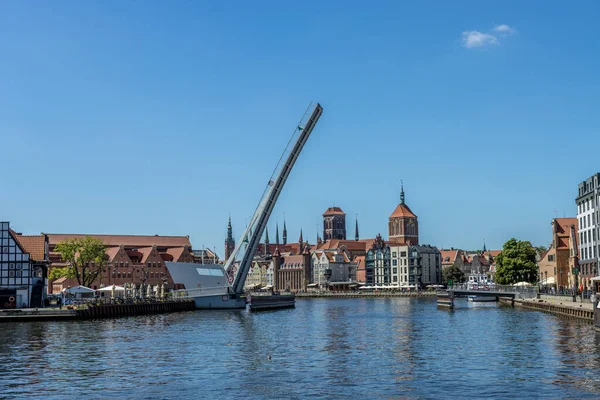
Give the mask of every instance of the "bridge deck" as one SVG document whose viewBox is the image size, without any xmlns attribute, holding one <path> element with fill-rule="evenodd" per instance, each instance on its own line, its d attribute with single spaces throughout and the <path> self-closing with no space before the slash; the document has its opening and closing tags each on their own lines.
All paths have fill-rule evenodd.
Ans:
<svg viewBox="0 0 600 400">
<path fill-rule="evenodd" d="M 455 297 L 460 296 L 474 296 L 497 297 L 507 297 L 514 298 L 520 293 L 516 292 L 496 291 L 473 290 L 463 289 L 448 289 L 447 292 Z"/>
</svg>

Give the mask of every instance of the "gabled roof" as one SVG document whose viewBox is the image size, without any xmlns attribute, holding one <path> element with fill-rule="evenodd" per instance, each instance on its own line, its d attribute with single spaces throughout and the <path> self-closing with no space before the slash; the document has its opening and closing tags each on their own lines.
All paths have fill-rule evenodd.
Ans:
<svg viewBox="0 0 600 400">
<path fill-rule="evenodd" d="M 37 261 L 43 261 L 47 259 L 46 254 L 46 239 L 45 235 L 20 235 L 10 229 L 11 233 L 14 239 L 18 242 L 20 246 L 25 252 L 30 254 L 31 259 Z"/>
<path fill-rule="evenodd" d="M 406 204 L 399 204 L 398 205 L 394 211 L 390 216 L 390 218 L 397 218 L 404 217 L 417 218 L 417 217 L 410 209 Z"/>
<path fill-rule="evenodd" d="M 178 248 L 173 248 L 167 249 L 167 251 L 166 252 L 172 256 L 174 261 L 178 261 L 181 257 L 185 249 L 184 247 L 176 247 Z"/>
<path fill-rule="evenodd" d="M 145 248 L 140 248 L 139 247 L 138 252 L 142 253 L 142 259 L 139 261 L 143 264 L 144 264 L 148 261 L 147 260 L 152 252 L 153 248 L 151 247 L 143 247 Z"/>
<path fill-rule="evenodd" d="M 451 264 L 455 262 L 458 257 L 458 250 L 440 250 L 442 260 L 442 264 Z"/>
<path fill-rule="evenodd" d="M 106 249 L 105 250 L 105 251 L 108 257 L 108 262 L 112 262 L 117 254 L 119 253 L 120 247 L 111 247 Z"/>
</svg>

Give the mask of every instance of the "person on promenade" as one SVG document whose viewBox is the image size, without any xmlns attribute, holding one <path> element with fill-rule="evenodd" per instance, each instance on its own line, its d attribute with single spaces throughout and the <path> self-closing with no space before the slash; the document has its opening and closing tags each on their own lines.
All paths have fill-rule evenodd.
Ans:
<svg viewBox="0 0 600 400">
<path fill-rule="evenodd" d="M 57 299 L 57 305 L 60 307 L 58 308 L 62 310 L 62 300 L 59 296 Z"/>
</svg>

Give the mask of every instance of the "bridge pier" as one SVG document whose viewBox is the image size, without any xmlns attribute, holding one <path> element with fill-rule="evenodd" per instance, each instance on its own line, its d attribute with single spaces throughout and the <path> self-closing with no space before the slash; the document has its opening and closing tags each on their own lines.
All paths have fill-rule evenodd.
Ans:
<svg viewBox="0 0 600 400">
<path fill-rule="evenodd" d="M 437 305 L 441 307 L 447 307 L 451 309 L 455 308 L 454 307 L 454 293 L 451 291 L 446 291 L 444 292 L 438 292 L 437 295 Z"/>
</svg>

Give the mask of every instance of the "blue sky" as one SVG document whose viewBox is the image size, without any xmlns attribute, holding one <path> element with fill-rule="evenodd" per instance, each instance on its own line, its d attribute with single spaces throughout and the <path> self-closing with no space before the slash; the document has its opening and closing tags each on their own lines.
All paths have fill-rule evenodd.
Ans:
<svg viewBox="0 0 600 400">
<path fill-rule="evenodd" d="M 551 218 L 576 215 L 577 184 L 599 170 L 600 43 L 597 39 L 600 4 L 594 0 L 571 3 L 542 1 L 386 2 L 303 2 L 299 8 L 284 2 L 117 2 L 3 2 L 0 6 L 0 140 L 4 170 L 0 191 L 0 217 L 24 233 L 53 232 L 190 235 L 194 247 L 215 246 L 221 254 L 229 212 L 237 235 L 241 233 L 294 126 L 310 101 L 320 101 L 325 111 L 289 179 L 271 219 L 270 230 L 286 216 L 290 239 L 297 239 L 301 226 L 309 240 L 314 241 L 323 210 L 334 204 L 347 211 L 351 233 L 357 212 L 363 238 L 387 233 L 387 219 L 399 201 L 400 180 L 404 181 L 407 203 L 419 217 L 421 242 L 447 247 L 480 248 L 485 239 L 488 248 L 498 248 L 511 237 L 548 245 Z"/>
</svg>

